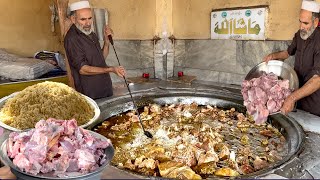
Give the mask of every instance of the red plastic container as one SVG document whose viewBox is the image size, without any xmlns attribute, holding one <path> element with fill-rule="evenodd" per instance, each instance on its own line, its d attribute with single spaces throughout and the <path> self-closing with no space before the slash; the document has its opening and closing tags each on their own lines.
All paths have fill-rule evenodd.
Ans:
<svg viewBox="0 0 320 180">
<path fill-rule="evenodd" d="M 142 77 L 145 78 L 149 78 L 149 73 L 143 73 Z"/>
</svg>

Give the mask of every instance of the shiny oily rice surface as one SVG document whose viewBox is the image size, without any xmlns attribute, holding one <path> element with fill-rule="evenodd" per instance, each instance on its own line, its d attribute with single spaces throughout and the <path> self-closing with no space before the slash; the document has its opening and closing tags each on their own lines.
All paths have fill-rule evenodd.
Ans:
<svg viewBox="0 0 320 180">
<path fill-rule="evenodd" d="M 254 124 L 252 117 L 238 112 L 233 108 L 229 109 L 224 109 L 212 106 L 199 106 L 195 103 L 190 104 L 174 104 L 163 106 L 155 104 L 151 104 L 139 110 L 141 113 L 141 119 L 147 130 L 154 134 L 152 139 L 145 136 L 138 122 L 137 116 L 134 111 L 123 113 L 108 119 L 94 129 L 97 132 L 111 139 L 115 148 L 115 155 L 112 161 L 113 166 L 136 173 L 149 176 L 157 176 L 169 178 L 190 179 L 198 179 L 219 176 L 225 177 L 246 175 L 269 167 L 286 156 L 288 149 L 285 137 L 274 127 L 270 124 L 265 123 L 260 125 Z"/>
<path fill-rule="evenodd" d="M 39 83 L 28 87 L 18 93 L 13 97 L 7 100 L 0 112 L 0 120 L 4 123 L 12 127 L 23 130 L 25 129 L 34 128 L 35 125 L 39 120 L 44 119 L 52 118 L 59 119 L 76 119 L 79 126 L 84 124 L 88 122 L 94 115 L 94 111 L 93 107 L 89 104 L 83 96 L 70 87 L 62 83 L 52 82 L 47 81 L 45 82 Z"/>
</svg>

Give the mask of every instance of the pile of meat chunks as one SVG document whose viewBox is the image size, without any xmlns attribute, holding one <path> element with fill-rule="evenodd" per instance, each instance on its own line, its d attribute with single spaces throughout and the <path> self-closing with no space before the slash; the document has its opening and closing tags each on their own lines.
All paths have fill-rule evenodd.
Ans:
<svg viewBox="0 0 320 180">
<path fill-rule="evenodd" d="M 244 101 L 244 105 L 245 105 L 249 114 L 253 115 L 255 122 L 258 124 L 264 123 L 267 119 L 268 115 L 271 113 L 278 112 L 282 106 L 285 100 L 292 92 L 289 87 L 289 80 L 286 79 L 282 80 L 279 79 L 278 76 L 273 73 L 268 73 L 268 74 L 264 72 L 260 77 L 249 80 L 244 80 L 242 84 L 242 90 L 241 90 L 243 97 Z"/>
</svg>

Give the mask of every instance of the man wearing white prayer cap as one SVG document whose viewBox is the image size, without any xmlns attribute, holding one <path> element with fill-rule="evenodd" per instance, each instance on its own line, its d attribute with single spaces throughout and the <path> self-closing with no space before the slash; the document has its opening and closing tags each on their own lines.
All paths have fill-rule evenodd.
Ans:
<svg viewBox="0 0 320 180">
<path fill-rule="evenodd" d="M 293 110 L 295 104 L 297 101 L 297 108 L 304 110 L 320 117 L 320 47 L 320 31 L 318 27 L 320 6 L 317 2 L 304 0 L 302 3 L 299 19 L 300 23 L 300 28 L 295 35 L 291 44 L 287 50 L 269 54 L 269 55 L 264 58 L 264 61 L 267 62 L 270 60 L 280 60 L 282 61 L 286 59 L 290 56 L 295 55 L 295 61 L 294 68 L 298 76 L 299 80 L 299 89 L 295 90 L 292 94 L 287 97 L 282 106 L 281 111 L 285 114 Z"/>
<path fill-rule="evenodd" d="M 68 61 L 70 65 L 71 73 L 74 79 L 75 89 L 79 92 L 88 96 L 93 99 L 97 99 L 112 96 L 113 94 L 111 77 L 109 73 L 114 73 L 121 77 L 125 76 L 125 69 L 120 66 L 117 67 L 107 66 L 105 60 L 109 53 L 109 42 L 108 35 L 111 35 L 111 30 L 107 25 L 104 30 L 104 44 L 103 49 L 101 49 L 98 37 L 93 31 L 92 25 L 93 21 L 92 12 L 90 5 L 88 1 L 78 1 L 70 4 L 71 20 L 73 24 L 70 28 L 65 37 L 64 44 Z"/>
<path fill-rule="evenodd" d="M 89 2 L 87 1 L 77 1 L 79 2 L 72 3 L 70 6 L 70 11 L 73 11 L 86 8 L 91 8 Z"/>
</svg>

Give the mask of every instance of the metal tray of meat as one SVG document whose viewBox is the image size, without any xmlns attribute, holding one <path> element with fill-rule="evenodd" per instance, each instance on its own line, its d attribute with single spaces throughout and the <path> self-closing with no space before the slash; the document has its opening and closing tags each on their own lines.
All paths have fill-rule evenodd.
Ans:
<svg viewBox="0 0 320 180">
<path fill-rule="evenodd" d="M 270 73 L 272 72 L 273 73 L 279 77 L 281 79 L 288 79 L 289 81 L 289 87 L 294 90 L 299 88 L 299 82 L 298 77 L 294 69 L 288 64 L 282 61 L 276 60 L 270 60 L 268 63 L 264 62 L 262 62 L 258 64 L 250 70 L 248 74 L 246 75 L 245 80 L 250 80 L 254 78 L 260 77 L 263 73 L 263 72 Z"/>
<path fill-rule="evenodd" d="M 37 175 L 33 175 L 25 172 L 21 170 L 15 165 L 13 164 L 12 160 L 8 157 L 7 152 L 7 143 L 8 139 L 3 142 L 0 148 L 0 156 L 1 160 L 5 165 L 9 166 L 12 172 L 17 178 L 17 179 L 30 180 L 49 179 L 70 180 L 93 180 L 100 179 L 101 174 L 102 172 L 110 162 L 112 159 L 114 155 L 114 148 L 109 139 L 97 133 L 88 130 L 93 136 L 99 139 L 110 142 L 110 144 L 105 150 L 106 157 L 106 161 L 98 168 L 94 171 L 86 174 L 74 176 L 64 177 L 55 177 L 54 172 L 46 173 L 40 173 Z"/>
</svg>

